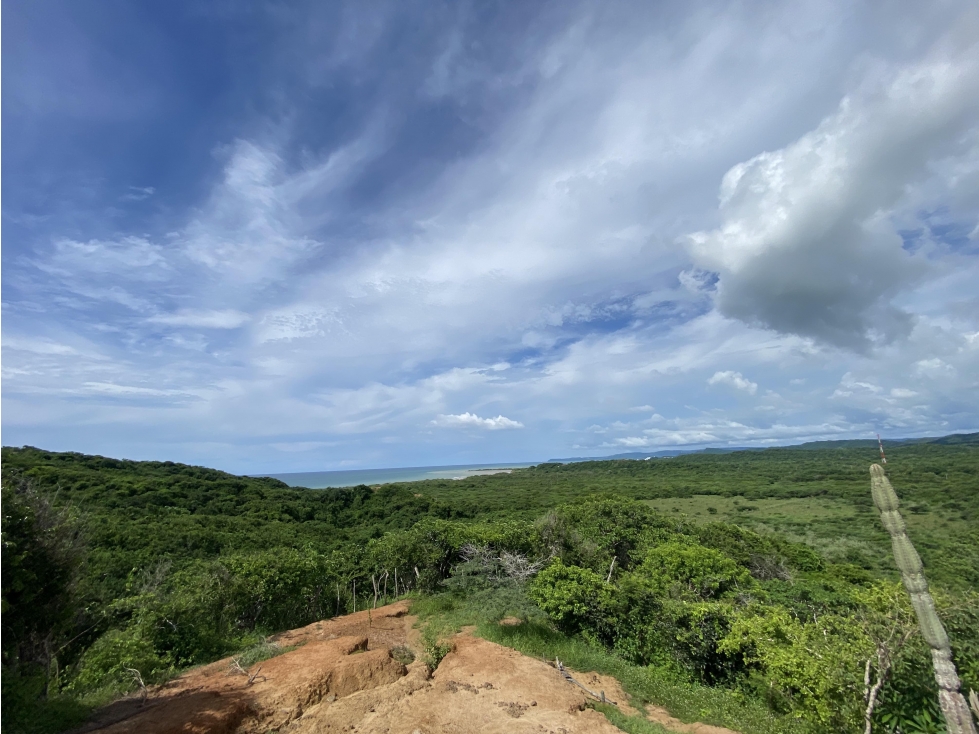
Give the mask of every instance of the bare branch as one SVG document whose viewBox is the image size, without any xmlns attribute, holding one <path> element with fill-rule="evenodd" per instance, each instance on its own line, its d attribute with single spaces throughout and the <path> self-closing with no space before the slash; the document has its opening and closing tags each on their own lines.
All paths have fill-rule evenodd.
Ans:
<svg viewBox="0 0 979 734">
<path fill-rule="evenodd" d="M 259 666 L 254 673 L 248 675 L 248 685 L 252 685 L 256 680 L 259 677 L 264 681 L 268 680 L 266 676 L 258 676 L 263 666 Z"/>
<path fill-rule="evenodd" d="M 521 554 L 504 551 L 500 554 L 499 559 L 504 572 L 508 578 L 519 583 L 523 583 L 536 574 L 542 568 L 543 563 L 538 561 L 532 562 Z"/>
<path fill-rule="evenodd" d="M 233 657 L 231 662 L 229 665 L 229 675 L 238 674 L 248 676 L 247 672 L 242 666 L 240 661 L 240 657 Z"/>
<path fill-rule="evenodd" d="M 145 703 L 148 696 L 148 690 L 139 670 L 134 668 L 125 667 L 124 669 L 130 674 L 135 684 L 139 687 L 140 693 L 141 703 Z"/>
</svg>

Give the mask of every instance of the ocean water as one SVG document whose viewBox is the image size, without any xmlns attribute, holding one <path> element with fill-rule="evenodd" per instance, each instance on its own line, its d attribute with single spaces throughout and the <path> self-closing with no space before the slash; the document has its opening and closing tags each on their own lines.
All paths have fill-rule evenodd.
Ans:
<svg viewBox="0 0 979 734">
<path fill-rule="evenodd" d="M 316 488 L 327 488 L 356 486 L 361 484 L 372 485 L 396 482 L 406 482 L 430 479 L 462 479 L 472 476 L 492 474 L 536 465 L 532 463 L 496 463 L 486 464 L 395 468 L 356 470 L 288 473 L 260 475 L 272 477 L 295 487 Z"/>
</svg>

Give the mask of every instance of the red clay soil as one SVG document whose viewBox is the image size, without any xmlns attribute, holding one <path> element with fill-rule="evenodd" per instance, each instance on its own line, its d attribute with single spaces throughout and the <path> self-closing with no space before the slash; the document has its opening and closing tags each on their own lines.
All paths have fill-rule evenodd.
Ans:
<svg viewBox="0 0 979 734">
<path fill-rule="evenodd" d="M 317 623 L 279 635 L 275 641 L 283 647 L 301 645 L 296 649 L 252 666 L 246 673 L 234 670 L 231 658 L 191 671 L 152 691 L 145 702 L 128 698 L 104 709 L 92 724 L 79 731 L 106 734 L 232 734 L 370 732 L 381 734 L 428 734 L 458 732 L 560 734 L 620 732 L 602 714 L 586 706 L 590 698 L 583 690 L 567 682 L 552 665 L 465 633 L 452 637 L 452 650 L 432 674 L 420 659 L 405 667 L 391 656 L 391 648 L 405 645 L 421 653 L 406 602 Z M 591 690 L 602 691 L 628 714 L 635 714 L 617 681 L 602 675 L 573 673 L 576 679 Z M 649 716 L 673 730 L 695 734 L 737 734 L 728 730 Z"/>
</svg>

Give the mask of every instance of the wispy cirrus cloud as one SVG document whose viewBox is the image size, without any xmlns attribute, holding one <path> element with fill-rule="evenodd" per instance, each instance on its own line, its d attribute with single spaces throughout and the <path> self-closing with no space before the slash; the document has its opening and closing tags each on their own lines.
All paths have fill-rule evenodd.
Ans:
<svg viewBox="0 0 979 734">
<path fill-rule="evenodd" d="M 419 11 L 419 7 L 306 6 L 263 16 L 251 67 L 211 57 L 213 76 L 164 85 L 137 52 L 114 61 L 134 78 L 85 74 L 98 99 L 123 99 L 136 79 L 166 104 L 132 118 L 130 130 L 168 130 L 149 143 L 91 115 L 86 147 L 79 145 L 79 114 L 51 105 L 19 104 L 4 120 L 10 149 L 28 156 L 4 162 L 4 424 L 9 440 L 105 453 L 196 460 L 245 471 L 523 459 L 664 445 L 756 445 L 884 430 L 907 435 L 975 428 L 979 352 L 977 213 L 979 154 L 973 10 L 962 0 L 935 7 L 878 7 L 815 2 L 770 10 L 710 3 L 699 12 L 641 3 L 530 5 L 505 13 L 461 7 L 453 15 Z M 54 54 L 60 49 L 39 20 L 17 35 Z M 101 31 L 140 38 L 138 20 L 122 13 Z M 231 25 L 215 26 L 204 55 L 234 46 Z"/>
<path fill-rule="evenodd" d="M 142 201 L 151 197 L 155 192 L 155 187 L 149 186 L 142 187 L 130 186 L 128 188 L 128 192 L 121 197 L 123 201 Z"/>
<path fill-rule="evenodd" d="M 172 313 L 158 314 L 147 318 L 148 323 L 170 326 L 177 326 L 194 327 L 210 329 L 235 329 L 247 323 L 250 319 L 248 315 L 239 311 L 229 309 L 223 310 L 204 310 L 184 309 Z"/>
</svg>

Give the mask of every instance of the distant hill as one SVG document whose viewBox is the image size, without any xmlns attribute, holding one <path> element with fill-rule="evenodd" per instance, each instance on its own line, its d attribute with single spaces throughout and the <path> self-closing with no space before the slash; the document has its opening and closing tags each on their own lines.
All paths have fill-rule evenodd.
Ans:
<svg viewBox="0 0 979 734">
<path fill-rule="evenodd" d="M 672 449 L 653 452 L 630 452 L 604 456 L 588 457 L 576 457 L 553 459 L 549 459 L 547 463 L 570 463 L 594 461 L 621 460 L 642 460 L 654 458 L 668 458 L 685 455 L 696 454 L 722 454 L 740 451 L 756 451 L 765 449 L 749 447 L 727 447 L 727 448 L 681 449 Z"/>
<path fill-rule="evenodd" d="M 576 457 L 549 459 L 546 463 L 573 463 L 595 461 L 622 460 L 642 460 L 658 458 L 667 458 L 695 454 L 724 454 L 745 451 L 764 451 L 768 448 L 794 448 L 812 450 L 832 448 L 865 448 L 877 446 L 877 439 L 850 439 L 852 440 L 820 441 L 809 442 L 796 445 L 760 448 L 756 447 L 710 447 L 702 449 L 671 449 L 652 452 L 631 452 L 592 457 Z M 952 434 L 940 437 L 902 438 L 885 440 L 885 452 L 887 445 L 902 444 L 975 445 L 979 445 L 979 432 L 974 433 Z"/>
<path fill-rule="evenodd" d="M 979 445 L 979 432 L 974 433 L 952 434 L 941 437 L 933 437 L 884 439 L 885 452 L 888 445 L 903 444 L 971 445 Z M 858 448 L 877 447 L 877 439 L 855 439 L 853 440 L 829 441 L 820 441 L 804 443 L 796 447 L 802 449 L 849 448 Z"/>
</svg>

